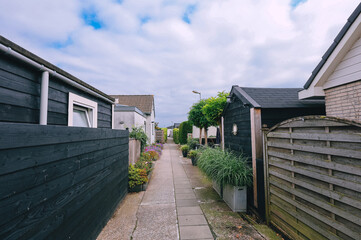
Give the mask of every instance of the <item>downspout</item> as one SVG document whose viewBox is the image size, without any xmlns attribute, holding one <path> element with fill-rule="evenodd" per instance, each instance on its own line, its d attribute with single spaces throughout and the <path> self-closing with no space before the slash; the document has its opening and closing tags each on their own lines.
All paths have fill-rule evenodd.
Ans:
<svg viewBox="0 0 361 240">
<path fill-rule="evenodd" d="M 48 71 L 44 71 L 42 74 L 41 84 L 40 103 L 40 125 L 47 125 L 48 106 L 48 98 L 49 80 L 49 73 Z"/>
</svg>

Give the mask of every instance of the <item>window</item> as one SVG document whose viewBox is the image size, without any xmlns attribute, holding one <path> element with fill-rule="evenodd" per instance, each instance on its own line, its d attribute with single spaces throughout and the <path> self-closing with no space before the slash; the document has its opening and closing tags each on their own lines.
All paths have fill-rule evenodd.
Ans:
<svg viewBox="0 0 361 240">
<path fill-rule="evenodd" d="M 97 103 L 88 99 L 85 98 L 69 92 L 68 120 L 68 126 L 87 127 L 97 128 Z"/>
</svg>

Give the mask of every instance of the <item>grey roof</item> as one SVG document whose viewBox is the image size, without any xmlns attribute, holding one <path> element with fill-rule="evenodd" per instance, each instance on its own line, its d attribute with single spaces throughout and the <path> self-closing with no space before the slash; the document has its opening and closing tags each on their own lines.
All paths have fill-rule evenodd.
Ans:
<svg viewBox="0 0 361 240">
<path fill-rule="evenodd" d="M 321 61 L 318 64 L 314 70 L 313 70 L 311 75 L 308 80 L 304 86 L 304 89 L 308 89 L 318 73 L 326 62 L 346 33 L 357 18 L 361 12 L 361 3 L 360 3 L 347 20 L 346 24 L 344 26 L 338 34 L 331 45 L 322 57 Z"/>
<path fill-rule="evenodd" d="M 117 112 L 136 112 L 141 115 L 141 116 L 146 117 L 144 113 L 139 109 L 138 108 L 133 106 L 129 106 L 118 104 L 116 104 L 114 108 L 114 111 Z"/>
<path fill-rule="evenodd" d="M 25 49 L 4 37 L 0 35 L 0 44 L 1 44 L 28 58 L 48 68 L 53 70 L 58 73 L 85 87 L 112 101 L 114 101 L 114 99 L 108 95 L 104 93 L 90 85 L 77 78 L 69 73 L 58 67 L 41 58 L 40 57 Z"/>
<path fill-rule="evenodd" d="M 154 106 L 154 95 L 109 95 L 112 97 L 118 100 L 118 103 L 124 105 L 130 106 L 134 106 L 141 110 L 143 113 L 148 114 L 150 115 Z"/>
<path fill-rule="evenodd" d="M 233 86 L 230 94 L 238 97 L 242 102 L 250 105 L 256 108 L 294 108 L 317 107 L 324 106 L 324 100 L 299 100 L 298 96 L 298 92 L 303 89 L 299 88 L 249 88 L 245 87 Z"/>
</svg>

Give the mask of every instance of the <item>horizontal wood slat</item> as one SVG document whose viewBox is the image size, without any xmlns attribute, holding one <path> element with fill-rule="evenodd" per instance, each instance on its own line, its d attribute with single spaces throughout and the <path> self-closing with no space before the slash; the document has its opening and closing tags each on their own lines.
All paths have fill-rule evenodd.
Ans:
<svg viewBox="0 0 361 240">
<path fill-rule="evenodd" d="M 303 156 L 300 156 L 289 154 L 284 153 L 272 150 L 268 151 L 269 156 L 277 157 L 282 159 L 299 162 L 302 163 L 306 163 L 315 166 L 323 167 L 329 169 L 336 170 L 338 171 L 356 175 L 361 176 L 361 167 L 348 165 L 327 161 L 318 160 L 316 159 Z"/>
<path fill-rule="evenodd" d="M 272 147 L 276 147 L 285 149 L 296 150 L 307 152 L 323 154 L 346 157 L 351 158 L 361 158 L 361 149 L 359 150 L 354 150 L 337 148 L 327 147 L 319 147 L 311 145 L 312 144 L 308 145 L 292 144 L 269 141 L 267 145 L 267 146 Z"/>
<path fill-rule="evenodd" d="M 307 140 L 331 141 L 346 142 L 356 142 L 361 143 L 361 133 L 356 133 L 340 134 L 334 133 L 336 134 L 328 133 L 329 134 L 323 133 L 293 133 L 275 132 L 271 132 L 268 134 L 268 138 L 287 138 Z"/>
</svg>

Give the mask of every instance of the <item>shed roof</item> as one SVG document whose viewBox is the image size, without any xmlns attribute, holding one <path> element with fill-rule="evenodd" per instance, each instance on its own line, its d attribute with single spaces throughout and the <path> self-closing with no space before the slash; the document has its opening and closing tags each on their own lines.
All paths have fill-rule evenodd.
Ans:
<svg viewBox="0 0 361 240">
<path fill-rule="evenodd" d="M 115 98 L 117 103 L 124 105 L 138 107 L 136 108 L 140 109 L 143 113 L 151 115 L 152 109 L 154 105 L 154 95 L 109 95 L 114 98 Z"/>
<path fill-rule="evenodd" d="M 82 86 L 87 88 L 93 92 L 94 92 L 110 100 L 110 101 L 114 101 L 114 99 L 108 95 L 104 93 L 90 85 L 86 83 L 74 76 L 60 68 L 52 64 L 38 56 L 27 50 L 18 45 L 4 37 L 0 35 L 0 44 L 20 54 L 29 59 L 50 69 L 56 72 L 69 79 Z"/>
<path fill-rule="evenodd" d="M 296 108 L 315 107 L 319 107 L 324 105 L 324 100 L 299 100 L 298 96 L 298 92 L 302 88 L 251 88 L 245 87 L 233 86 L 230 94 L 233 94 L 239 98 L 245 103 L 257 108 Z"/>
</svg>

